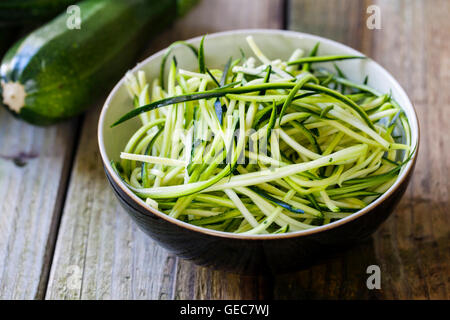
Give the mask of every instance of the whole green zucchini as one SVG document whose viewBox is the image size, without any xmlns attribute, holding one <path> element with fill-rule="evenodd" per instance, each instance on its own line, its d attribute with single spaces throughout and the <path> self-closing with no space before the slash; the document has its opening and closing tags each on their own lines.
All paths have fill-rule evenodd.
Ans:
<svg viewBox="0 0 450 320">
<path fill-rule="evenodd" d="M 78 115 L 87 108 L 100 93 L 104 93 L 133 63 L 139 50 L 148 43 L 150 38 L 172 22 L 178 14 L 186 12 L 196 1 L 190 0 L 86 0 L 78 3 L 81 14 L 81 22 L 80 29 L 69 29 L 66 24 L 69 15 L 64 13 L 18 42 L 5 54 L 0 70 L 1 85 L 0 90 L 0 102 L 16 115 L 33 124 L 46 125 Z"/>
<path fill-rule="evenodd" d="M 43 22 L 55 16 L 65 10 L 70 5 L 76 3 L 76 1 L 70 0 L 0 0 L 0 20 L 4 23 L 20 24 L 32 22 Z"/>
</svg>

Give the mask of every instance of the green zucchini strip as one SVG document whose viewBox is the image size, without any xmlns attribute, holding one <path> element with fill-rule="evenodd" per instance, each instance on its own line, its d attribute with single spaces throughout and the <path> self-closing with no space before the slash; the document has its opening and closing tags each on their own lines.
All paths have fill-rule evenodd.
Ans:
<svg viewBox="0 0 450 320">
<path fill-rule="evenodd" d="M 327 62 L 331 61 L 335 61 L 351 59 L 365 59 L 367 58 L 363 56 L 347 55 L 335 55 L 331 56 L 327 56 L 315 57 L 313 56 L 301 58 L 297 60 L 287 62 L 288 65 L 292 65 L 308 63 Z"/>
<path fill-rule="evenodd" d="M 159 80 L 161 88 L 165 89 L 164 77 L 165 67 L 167 60 L 169 56 L 172 52 L 174 48 L 181 45 L 185 46 L 191 50 L 197 58 L 198 56 L 198 51 L 196 47 L 183 41 L 177 41 L 173 43 L 166 49 L 166 50 L 165 54 L 163 56 L 160 68 Z"/>
</svg>

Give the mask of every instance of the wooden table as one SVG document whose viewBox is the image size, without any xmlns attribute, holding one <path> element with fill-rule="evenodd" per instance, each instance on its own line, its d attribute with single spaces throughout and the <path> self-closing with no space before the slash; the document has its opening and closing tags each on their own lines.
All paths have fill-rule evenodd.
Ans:
<svg viewBox="0 0 450 320">
<path fill-rule="evenodd" d="M 380 63 L 398 79 L 409 95 L 418 113 L 422 136 L 420 154 L 415 173 L 408 190 L 396 211 L 369 240 L 300 272 L 269 277 L 250 277 L 224 273 L 197 266 L 177 258 L 158 246 L 138 229 L 116 201 L 104 176 L 97 146 L 96 129 L 101 100 L 83 116 L 72 121 L 46 128 L 34 127 L 13 118 L 4 110 L 0 111 L 0 298 L 7 299 L 303 299 L 329 298 L 334 299 L 449 299 L 449 242 L 450 143 L 449 139 L 450 117 L 449 73 L 450 65 L 449 35 L 450 25 L 450 1 L 446 0 L 291 0 L 203 0 L 199 6 L 152 43 L 143 57 L 164 47 L 175 40 L 228 29 L 251 28 L 283 28 L 312 33 L 331 38 L 356 48 Z M 366 267 L 373 264 L 381 267 L 381 290 L 368 290 L 366 286 Z M 381 15 L 381 30 L 366 28 L 368 5 L 377 5 Z"/>
</svg>

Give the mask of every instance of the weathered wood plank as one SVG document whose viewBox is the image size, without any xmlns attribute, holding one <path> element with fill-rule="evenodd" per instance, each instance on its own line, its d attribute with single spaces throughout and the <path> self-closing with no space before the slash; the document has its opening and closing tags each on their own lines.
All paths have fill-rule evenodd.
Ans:
<svg viewBox="0 0 450 320">
<path fill-rule="evenodd" d="M 175 23 L 171 29 L 163 33 L 150 43 L 151 45 L 142 56 L 146 57 L 153 53 L 166 47 L 175 41 L 182 39 L 186 39 L 216 32 L 238 29 L 267 28 L 273 28 L 278 29 L 283 27 L 284 21 L 284 4 L 285 0 L 244 0 L 229 0 L 225 1 L 217 0 L 203 0 L 197 7 L 186 16 Z"/>
<path fill-rule="evenodd" d="M 380 0 L 374 1 L 313 1 L 293 0 L 291 6 L 290 27 L 295 30 L 305 31 L 332 38 L 359 49 L 386 67 L 399 81 L 409 95 L 418 113 L 422 137 L 420 153 L 414 176 L 405 196 L 394 214 L 369 241 L 326 261 L 321 262 L 306 271 L 276 277 L 274 298 L 328 298 L 433 299 L 448 299 L 449 295 L 449 210 L 449 187 L 450 149 L 448 129 L 449 125 L 449 110 L 448 70 L 450 63 L 449 34 L 450 26 L 448 16 L 450 5 L 448 1 L 433 0 L 395 1 Z M 366 288 L 366 267 L 372 263 L 381 267 L 382 289 L 371 291 Z M 376 4 L 381 10 L 382 30 L 368 30 L 365 23 L 367 5 Z"/>
<path fill-rule="evenodd" d="M 365 10 L 364 1 L 342 0 L 320 0 L 316 1 L 312 0 L 292 0 L 288 2 L 287 11 L 287 28 L 292 30 L 314 34 L 332 39 L 346 44 L 355 48 L 360 48 L 363 39 L 362 34 L 365 27 Z"/>
<path fill-rule="evenodd" d="M 0 109 L 0 295 L 1 299 L 26 299 L 41 298 L 45 289 L 55 237 L 55 232 L 57 227 L 71 161 L 76 120 L 47 128 L 35 127 L 14 118 L 4 109 Z"/>
<path fill-rule="evenodd" d="M 113 195 L 105 178 L 97 149 L 96 130 L 99 109 L 88 113 L 83 125 L 80 146 L 77 153 L 58 238 L 46 298 L 51 299 L 182 299 L 186 298 L 205 299 L 253 299 L 266 297 L 269 291 L 264 279 L 231 275 L 199 267 L 175 257 L 157 245 L 142 233 L 120 207 Z M 217 0 L 208 0 L 203 2 L 192 12 L 167 32 L 161 35 L 152 45 L 146 55 L 166 46 L 172 41 L 212 32 L 234 28 L 278 28 L 282 26 L 282 1 L 268 0 L 227 1 Z"/>
<path fill-rule="evenodd" d="M 375 38 L 373 56 L 395 75 L 408 93 L 418 113 L 422 137 L 420 153 L 415 174 L 408 192 L 393 219 L 380 230 L 380 239 L 375 242 L 377 257 L 387 270 L 386 275 L 396 290 L 389 290 L 388 283 L 383 295 L 388 298 L 439 299 L 448 299 L 449 273 L 449 217 L 448 213 L 450 184 L 448 180 L 449 154 L 448 132 L 444 131 L 449 125 L 449 117 L 448 106 L 450 102 L 448 89 L 444 89 L 450 76 L 441 69 L 450 64 L 449 36 L 450 24 L 447 17 L 450 7 L 448 1 L 433 1 L 403 1 L 393 5 L 386 1 L 377 2 L 385 17 L 385 30 L 397 30 L 397 35 L 388 36 L 384 33 Z M 389 252 L 393 252 L 398 264 L 394 264 L 390 259 Z M 387 55 L 388 51 L 397 53 L 391 58 Z M 390 237 L 385 237 L 389 231 Z"/>
</svg>

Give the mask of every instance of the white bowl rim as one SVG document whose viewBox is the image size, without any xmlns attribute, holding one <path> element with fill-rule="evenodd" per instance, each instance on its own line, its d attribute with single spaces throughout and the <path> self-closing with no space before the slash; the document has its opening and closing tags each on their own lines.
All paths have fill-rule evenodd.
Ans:
<svg viewBox="0 0 450 320">
<path fill-rule="evenodd" d="M 417 146 L 411 159 L 404 168 L 393 185 L 377 199 L 364 208 L 346 217 L 322 226 L 319 226 L 309 229 L 281 234 L 273 234 L 253 235 L 237 234 L 209 229 L 190 224 L 169 216 L 158 210 L 151 208 L 140 198 L 130 190 L 126 186 L 120 177 L 117 176 L 111 165 L 110 160 L 107 155 L 103 141 L 103 130 L 105 123 L 105 118 L 110 102 L 125 80 L 125 76 L 117 83 L 108 96 L 102 108 L 98 124 L 98 141 L 100 153 L 104 167 L 114 181 L 133 201 L 145 210 L 152 214 L 169 222 L 190 230 L 212 236 L 217 236 L 223 238 L 246 240 L 269 240 L 284 239 L 310 235 L 336 228 L 358 218 L 372 210 L 390 196 L 404 181 L 408 176 L 416 161 L 420 138 L 420 130 L 416 111 L 408 96 L 405 91 L 397 81 L 389 72 L 376 62 L 370 59 L 374 63 L 374 67 L 379 68 L 392 83 L 396 91 L 406 98 L 406 105 L 402 105 L 403 109 L 410 108 L 412 112 L 413 118 L 408 118 L 411 129 L 416 128 L 416 140 L 411 142 Z M 348 50 L 352 51 L 356 55 L 365 55 L 360 52 L 348 46 L 333 40 L 312 34 L 288 30 L 268 29 L 239 29 L 208 34 L 207 38 L 213 38 L 238 34 L 255 34 L 259 33 L 264 34 L 275 34 L 308 38 Z M 166 47 L 148 57 L 139 63 L 129 71 L 134 72 L 141 69 L 142 66 L 165 53 Z M 204 36 L 197 36 L 184 41 L 188 43 L 197 42 Z"/>
</svg>

